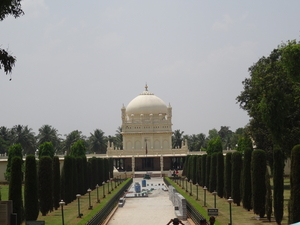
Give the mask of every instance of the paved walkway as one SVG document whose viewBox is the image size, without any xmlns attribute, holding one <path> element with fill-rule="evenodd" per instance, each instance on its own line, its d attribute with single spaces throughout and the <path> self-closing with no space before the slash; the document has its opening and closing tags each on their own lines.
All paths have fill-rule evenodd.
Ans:
<svg viewBox="0 0 300 225">
<path fill-rule="evenodd" d="M 126 198 L 126 202 L 124 207 L 116 209 L 117 210 L 107 225 L 125 225 L 129 224 L 134 225 L 163 225 L 168 223 L 170 219 L 175 217 L 174 207 L 169 199 L 169 192 L 162 189 L 164 184 L 162 178 L 151 178 L 150 180 L 146 180 L 147 186 L 154 189 L 149 195 L 149 197 L 144 197 Z M 141 185 L 141 178 L 133 178 L 133 184 L 138 181 Z M 184 224 L 188 225 L 191 224 L 187 221 L 183 221 Z"/>
</svg>

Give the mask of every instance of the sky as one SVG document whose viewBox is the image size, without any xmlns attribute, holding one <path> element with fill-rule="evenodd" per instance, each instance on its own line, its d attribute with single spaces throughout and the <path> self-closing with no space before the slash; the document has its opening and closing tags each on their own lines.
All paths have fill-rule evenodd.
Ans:
<svg viewBox="0 0 300 225">
<path fill-rule="evenodd" d="M 148 90 L 173 107 L 173 130 L 180 130 L 189 135 L 202 133 L 206 134 L 213 128 L 219 130 L 221 126 L 229 126 L 232 131 L 245 126 L 249 120 L 247 113 L 240 108 L 235 98 L 243 91 L 242 81 L 249 76 L 248 68 L 264 56 L 268 56 L 275 47 L 290 40 L 299 40 L 300 28 L 300 1 L 258 0 L 247 1 L 159 0 L 144 1 L 138 0 L 106 1 L 94 0 L 21 0 L 24 15 L 16 19 L 11 16 L 0 22 L 1 37 L 0 48 L 6 49 L 18 59 L 11 75 L 5 75 L 4 71 L 0 69 L 0 90 L 1 98 L 0 125 L 9 128 L 19 124 L 30 127 L 37 135 L 39 128 L 46 124 L 52 125 L 62 135 L 78 130 L 88 137 L 96 129 L 100 129 L 107 135 L 115 135 L 117 129 L 121 124 L 121 106 L 125 106 L 143 91 L 147 82 Z"/>
</svg>

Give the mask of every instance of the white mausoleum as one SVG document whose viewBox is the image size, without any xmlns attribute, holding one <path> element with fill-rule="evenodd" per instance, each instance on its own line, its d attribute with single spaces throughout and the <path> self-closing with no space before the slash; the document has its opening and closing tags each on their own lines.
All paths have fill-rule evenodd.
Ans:
<svg viewBox="0 0 300 225">
<path fill-rule="evenodd" d="M 123 146 L 123 150 L 117 149 L 114 147 L 113 143 L 108 143 L 107 153 L 108 157 L 114 157 L 116 166 L 125 170 L 134 172 L 137 171 L 160 171 L 174 169 L 181 169 L 183 163 L 183 159 L 188 153 L 188 149 L 187 142 L 183 142 L 181 148 L 172 148 L 172 108 L 170 104 L 167 106 L 164 101 L 149 91 L 148 90 L 148 86 L 146 85 L 145 90 L 128 103 L 127 107 L 123 106 L 121 109 Z"/>
</svg>

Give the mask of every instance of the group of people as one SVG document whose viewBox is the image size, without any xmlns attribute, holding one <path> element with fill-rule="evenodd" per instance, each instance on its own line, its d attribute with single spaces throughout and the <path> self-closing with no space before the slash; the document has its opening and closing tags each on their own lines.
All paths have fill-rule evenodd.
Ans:
<svg viewBox="0 0 300 225">
<path fill-rule="evenodd" d="M 172 223 L 173 225 L 177 225 L 181 224 L 184 225 L 184 223 L 182 223 L 182 221 L 177 218 L 173 218 L 175 219 L 172 219 L 166 224 L 169 225 Z M 211 216 L 210 219 L 210 225 L 214 225 L 215 221 L 215 217 Z M 200 221 L 200 224 L 206 225 L 207 223 L 205 219 L 204 219 Z"/>
</svg>

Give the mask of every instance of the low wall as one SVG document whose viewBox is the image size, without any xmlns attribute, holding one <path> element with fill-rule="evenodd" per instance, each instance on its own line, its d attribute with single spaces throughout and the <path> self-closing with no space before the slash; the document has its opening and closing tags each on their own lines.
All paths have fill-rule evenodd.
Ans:
<svg viewBox="0 0 300 225">
<path fill-rule="evenodd" d="M 176 217 L 180 219 L 181 220 L 187 220 L 187 212 L 186 199 L 180 194 L 177 191 L 173 186 L 169 185 L 169 198 L 172 202 L 174 207 Z"/>
</svg>

